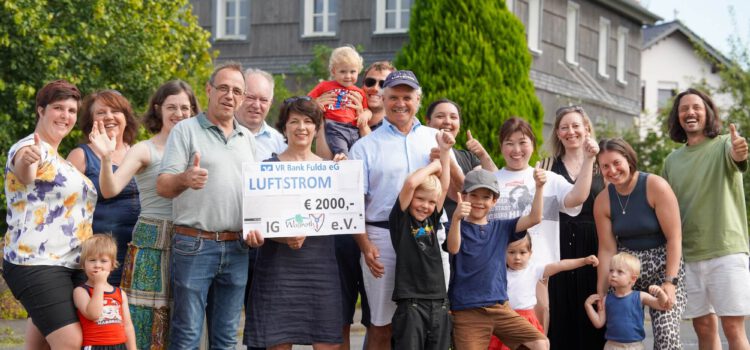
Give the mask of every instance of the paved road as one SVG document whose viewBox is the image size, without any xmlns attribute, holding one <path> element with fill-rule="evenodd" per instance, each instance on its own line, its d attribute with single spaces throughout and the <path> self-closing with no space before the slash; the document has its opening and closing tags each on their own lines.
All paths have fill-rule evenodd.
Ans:
<svg viewBox="0 0 750 350">
<path fill-rule="evenodd" d="M 25 323 L 25 320 L 16 320 L 12 321 L 4 320 L 0 320 L 0 349 L 7 350 L 21 350 L 24 348 L 20 345 L 12 346 L 4 346 L 2 340 L 5 335 L 3 329 L 10 328 L 17 335 L 22 336 Z M 690 321 L 683 321 L 681 325 L 681 329 L 683 349 L 698 349 L 696 336 L 692 328 Z M 362 348 L 364 337 L 364 328 L 356 324 L 353 328 L 351 336 L 351 349 L 357 350 Z M 646 340 L 644 341 L 645 349 L 651 349 L 653 346 L 653 340 L 650 322 L 646 323 Z M 293 350 L 311 350 L 312 346 L 294 346 Z M 750 319 L 745 324 L 746 330 L 750 335 Z M 722 344 L 724 349 L 728 348 L 722 332 Z M 244 346 L 238 345 L 237 349 L 245 350 Z M 358 314 L 354 319 L 359 319 Z"/>
</svg>

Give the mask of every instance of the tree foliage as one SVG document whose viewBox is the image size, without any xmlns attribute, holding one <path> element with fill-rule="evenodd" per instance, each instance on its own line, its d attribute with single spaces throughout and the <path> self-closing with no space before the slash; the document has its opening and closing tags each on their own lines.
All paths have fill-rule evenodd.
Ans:
<svg viewBox="0 0 750 350">
<path fill-rule="evenodd" d="M 543 109 L 535 94 L 534 86 L 529 77 L 531 62 L 531 56 L 527 48 L 523 25 L 516 16 L 506 9 L 503 1 L 489 0 L 416 0 L 411 14 L 408 43 L 397 56 L 395 64 L 400 69 L 408 69 L 415 72 L 423 88 L 422 104 L 425 105 L 443 96 L 455 101 L 462 107 L 462 130 L 471 130 L 473 136 L 482 142 L 498 165 L 502 164 L 498 136 L 499 128 L 510 116 L 519 116 L 530 122 L 540 142 L 543 123 Z M 464 132 L 459 137 L 458 144 L 465 144 L 466 136 Z"/>
<path fill-rule="evenodd" d="M 0 160 L 4 165 L 9 147 L 19 139 L 33 131 L 35 120 L 34 114 L 35 94 L 47 82 L 57 79 L 66 79 L 76 84 L 84 95 L 100 89 L 116 89 L 129 99 L 136 110 L 145 110 L 149 97 L 158 86 L 167 80 L 179 78 L 191 84 L 203 101 L 203 84 L 212 70 L 209 34 L 199 26 L 197 19 L 192 13 L 188 0 L 159 1 L 154 0 L 0 0 L 0 125 Z M 75 134 L 66 138 L 60 148 L 61 154 L 65 154 L 78 141 Z M 0 208 L 6 207 L 4 197 Z"/>
</svg>

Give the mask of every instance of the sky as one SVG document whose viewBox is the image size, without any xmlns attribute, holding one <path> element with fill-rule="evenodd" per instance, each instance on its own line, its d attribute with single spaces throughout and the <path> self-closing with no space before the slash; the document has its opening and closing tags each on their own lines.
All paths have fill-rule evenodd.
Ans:
<svg viewBox="0 0 750 350">
<path fill-rule="evenodd" d="M 715 48 L 729 57 L 730 45 L 728 39 L 733 33 L 737 33 L 745 44 L 749 44 L 750 34 L 750 0 L 640 0 L 641 5 L 661 17 L 667 22 L 677 19 Z M 730 6 L 734 8 L 734 16 L 735 26 L 729 11 Z"/>
</svg>

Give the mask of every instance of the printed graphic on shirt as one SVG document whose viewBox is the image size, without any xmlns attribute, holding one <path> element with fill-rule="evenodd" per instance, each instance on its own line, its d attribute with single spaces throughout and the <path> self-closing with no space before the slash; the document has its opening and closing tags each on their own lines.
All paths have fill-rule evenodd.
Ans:
<svg viewBox="0 0 750 350">
<path fill-rule="evenodd" d="M 412 235 L 415 239 L 418 246 L 420 250 L 425 251 L 433 244 L 434 228 L 433 226 L 429 224 L 423 227 L 416 227 L 412 226 L 411 231 Z"/>
<path fill-rule="evenodd" d="M 119 302 L 113 299 L 105 298 L 103 302 L 104 303 L 101 316 L 99 318 L 96 322 L 97 325 L 117 324 L 122 323 L 122 317 L 120 313 L 121 306 Z"/>
<path fill-rule="evenodd" d="M 334 89 L 330 91 L 336 92 L 336 102 L 326 105 L 326 110 L 336 110 L 345 109 L 348 105 L 349 101 L 348 90 L 344 89 Z"/>
</svg>

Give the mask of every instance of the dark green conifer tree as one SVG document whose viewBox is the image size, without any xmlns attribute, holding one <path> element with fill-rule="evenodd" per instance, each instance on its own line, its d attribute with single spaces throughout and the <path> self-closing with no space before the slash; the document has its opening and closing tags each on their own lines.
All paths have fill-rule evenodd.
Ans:
<svg viewBox="0 0 750 350">
<path fill-rule="evenodd" d="M 506 9 L 504 1 L 490 0 L 415 0 L 412 9 L 408 43 L 397 56 L 395 64 L 398 68 L 412 70 L 417 76 L 423 88 L 422 105 L 424 109 L 431 102 L 444 96 L 458 103 L 462 110 L 461 120 L 462 126 L 458 141 L 459 147 L 465 143 L 467 130 L 471 130 L 472 136 L 480 141 L 490 153 L 498 166 L 502 164 L 498 135 L 501 124 L 511 116 L 519 116 L 530 122 L 541 145 L 541 132 L 543 124 L 543 109 L 535 94 L 534 86 L 530 78 L 531 55 L 527 47 L 523 25 L 515 15 Z"/>
</svg>

